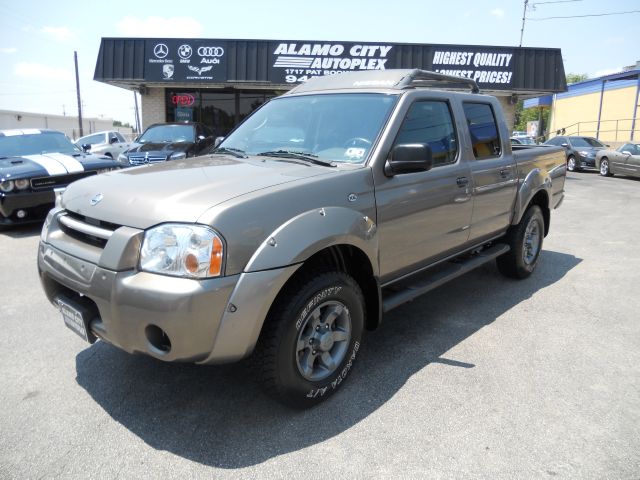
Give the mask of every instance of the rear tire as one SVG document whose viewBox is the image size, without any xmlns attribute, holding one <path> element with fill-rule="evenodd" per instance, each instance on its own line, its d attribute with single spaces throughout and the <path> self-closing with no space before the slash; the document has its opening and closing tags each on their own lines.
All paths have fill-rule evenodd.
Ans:
<svg viewBox="0 0 640 480">
<path fill-rule="evenodd" d="M 601 159 L 600 166 L 600 175 L 602 176 L 609 177 L 613 175 L 610 170 L 609 161 L 607 157 Z"/>
<path fill-rule="evenodd" d="M 528 209 L 519 224 L 511 227 L 507 233 L 505 240 L 511 248 L 509 252 L 497 258 L 497 265 L 500 272 L 505 276 L 516 279 L 524 279 L 533 273 L 537 264 L 542 247 L 544 235 L 544 219 L 540 207 L 536 205 L 532 205 Z"/>
<path fill-rule="evenodd" d="M 319 274 L 309 271 L 286 287 L 271 309 L 252 359 L 252 365 L 259 375 L 262 384 L 268 394 L 285 404 L 298 408 L 306 408 L 316 405 L 329 397 L 343 384 L 352 367 L 359 349 L 364 323 L 365 310 L 363 296 L 360 288 L 353 278 L 342 272 L 327 272 Z"/>
</svg>

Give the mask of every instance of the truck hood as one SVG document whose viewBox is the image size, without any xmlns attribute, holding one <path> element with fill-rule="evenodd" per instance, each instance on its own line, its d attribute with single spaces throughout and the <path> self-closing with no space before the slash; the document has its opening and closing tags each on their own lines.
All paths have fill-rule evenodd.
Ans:
<svg viewBox="0 0 640 480">
<path fill-rule="evenodd" d="M 320 166 L 311 166 L 268 159 L 239 159 L 218 155 L 212 155 L 109 172 L 75 182 L 68 186 L 62 197 L 63 207 L 84 216 L 120 225 L 143 229 L 165 222 L 195 222 L 205 211 L 230 199 L 258 190 L 319 175 L 335 173 L 336 169 Z"/>
</svg>

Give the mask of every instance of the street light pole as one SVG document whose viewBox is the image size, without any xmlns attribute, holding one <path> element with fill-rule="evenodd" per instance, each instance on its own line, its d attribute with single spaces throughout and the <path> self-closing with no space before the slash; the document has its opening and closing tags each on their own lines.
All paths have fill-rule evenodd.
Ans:
<svg viewBox="0 0 640 480">
<path fill-rule="evenodd" d="M 528 3 L 528 0 L 524 0 L 524 4 L 522 22 L 520 40 L 519 47 L 522 47 L 523 34 L 524 32 L 526 16 L 526 11 Z"/>
<path fill-rule="evenodd" d="M 79 136 L 82 137 L 83 135 L 82 107 L 80 89 L 78 67 L 77 51 L 74 51 L 75 74 L 76 80 L 77 100 L 78 108 L 79 130 Z"/>
</svg>

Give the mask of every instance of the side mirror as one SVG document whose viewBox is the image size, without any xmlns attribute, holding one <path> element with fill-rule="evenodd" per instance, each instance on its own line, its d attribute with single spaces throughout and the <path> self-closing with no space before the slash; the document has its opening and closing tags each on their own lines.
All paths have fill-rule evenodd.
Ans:
<svg viewBox="0 0 640 480">
<path fill-rule="evenodd" d="M 630 151 L 625 150 L 620 153 L 622 153 L 626 155 L 632 155 Z"/>
<path fill-rule="evenodd" d="M 570 146 L 566 143 L 562 143 L 561 146 L 566 148 L 566 147 Z"/>
<path fill-rule="evenodd" d="M 117 141 L 119 140 L 115 137 L 111 137 L 109 140 L 109 143 L 112 144 L 119 142 Z"/>
<path fill-rule="evenodd" d="M 216 148 L 221 144 L 225 137 L 219 136 L 221 137 L 216 137 L 214 143 L 214 148 Z"/>
<path fill-rule="evenodd" d="M 82 146 L 81 147 L 84 152 L 89 152 L 91 148 L 91 145 L 89 144 L 82 144 Z"/>
<path fill-rule="evenodd" d="M 396 146 L 391 150 L 390 155 L 385 164 L 384 171 L 385 175 L 390 177 L 399 174 L 427 171 L 431 169 L 433 165 L 433 158 L 432 151 L 429 145 L 425 144 L 402 144 Z"/>
<path fill-rule="evenodd" d="M 197 138 L 197 143 L 199 143 L 206 139 L 206 137 L 202 135 L 199 135 Z"/>
</svg>

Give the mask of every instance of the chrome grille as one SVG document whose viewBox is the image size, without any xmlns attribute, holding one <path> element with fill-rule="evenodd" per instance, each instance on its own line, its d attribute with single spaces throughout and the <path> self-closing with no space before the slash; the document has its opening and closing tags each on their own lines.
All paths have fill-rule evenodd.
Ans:
<svg viewBox="0 0 640 480">
<path fill-rule="evenodd" d="M 114 232 L 120 225 L 102 221 L 88 217 L 83 216 L 67 210 L 64 214 L 59 217 L 59 223 L 62 230 L 68 235 L 80 241 L 102 248 L 104 248 L 108 240 Z"/>
<path fill-rule="evenodd" d="M 167 160 L 167 156 L 157 155 L 135 154 L 129 154 L 129 164 L 138 166 L 146 164 L 163 162 Z"/>
</svg>

